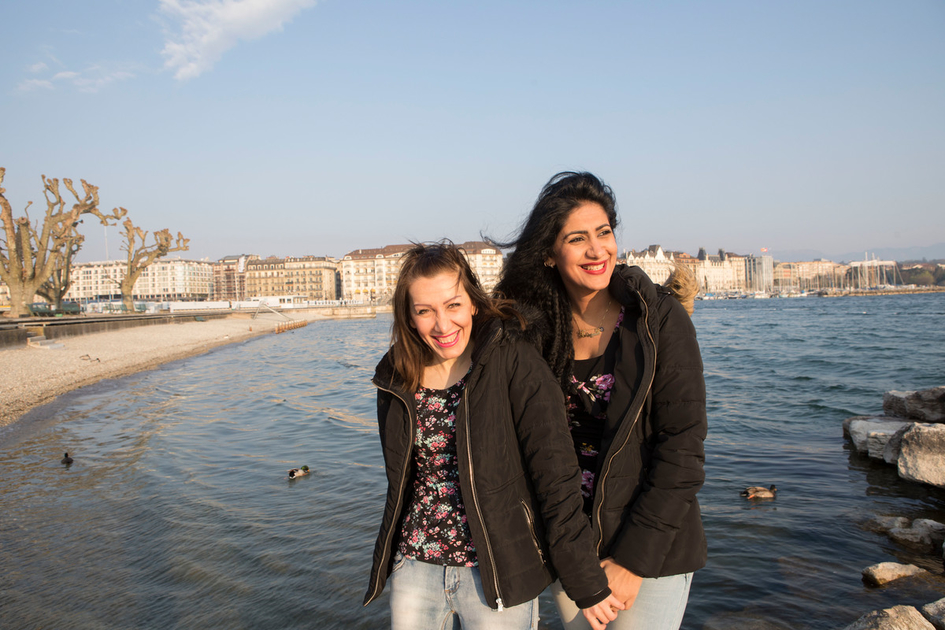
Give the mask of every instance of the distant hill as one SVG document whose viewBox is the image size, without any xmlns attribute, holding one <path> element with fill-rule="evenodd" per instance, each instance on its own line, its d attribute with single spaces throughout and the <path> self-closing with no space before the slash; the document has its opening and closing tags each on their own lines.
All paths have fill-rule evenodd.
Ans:
<svg viewBox="0 0 945 630">
<path fill-rule="evenodd" d="M 807 261 L 819 259 L 831 260 L 837 262 L 848 262 L 856 260 L 863 260 L 867 254 L 871 260 L 875 255 L 876 259 L 901 261 L 945 259 L 945 242 L 922 247 L 910 247 L 888 248 L 865 249 L 859 252 L 833 253 L 810 249 L 782 250 L 772 250 L 767 253 L 777 261 Z"/>
<path fill-rule="evenodd" d="M 945 242 L 923 247 L 893 248 L 881 248 L 873 250 L 867 250 L 871 259 L 874 254 L 877 259 L 902 261 L 909 260 L 922 260 L 945 259 Z M 856 252 L 841 254 L 833 259 L 839 262 L 846 262 L 864 259 L 864 252 Z"/>
</svg>

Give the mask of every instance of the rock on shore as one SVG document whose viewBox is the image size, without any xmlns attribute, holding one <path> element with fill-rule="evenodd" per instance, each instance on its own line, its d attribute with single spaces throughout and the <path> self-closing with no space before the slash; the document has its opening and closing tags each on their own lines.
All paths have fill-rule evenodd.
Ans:
<svg viewBox="0 0 945 630">
<path fill-rule="evenodd" d="M 945 489 L 945 386 L 914 392 L 885 392 L 883 405 L 885 416 L 853 416 L 843 422 L 843 434 L 849 438 L 855 450 L 872 458 L 896 466 L 900 478 Z M 923 606 L 921 611 L 912 606 L 899 606 L 867 613 L 844 630 L 945 630 L 945 598 Z M 876 516 L 866 525 L 871 530 L 887 534 L 896 543 L 920 552 L 940 554 L 945 561 L 945 524 L 929 519 L 910 519 L 896 516 Z M 863 569 L 863 583 L 877 587 L 905 577 L 926 576 L 936 579 L 931 572 L 916 566 L 887 561 Z"/>
<path fill-rule="evenodd" d="M 874 586 L 881 586 L 893 581 L 904 578 L 929 573 L 925 570 L 912 564 L 907 565 L 893 562 L 884 562 L 865 568 L 862 573 L 863 581 L 869 585 Z"/>
<path fill-rule="evenodd" d="M 889 391 L 884 393 L 883 400 L 883 410 L 885 415 L 912 419 L 930 423 L 945 423 L 945 385 L 925 390 L 913 391 Z"/>
<path fill-rule="evenodd" d="M 888 609 L 875 611 L 866 614 L 850 625 L 844 630 L 935 630 L 934 626 L 914 607 L 900 605 Z"/>
<path fill-rule="evenodd" d="M 945 386 L 925 390 L 908 392 L 889 391 L 884 394 L 884 412 L 888 415 L 878 416 L 857 416 L 846 419 L 843 424 L 844 434 L 849 437 L 855 449 L 860 453 L 896 466 L 900 477 L 906 480 L 931 485 L 945 489 Z"/>
<path fill-rule="evenodd" d="M 945 488 L 945 425 L 938 424 L 934 425 L 916 423 L 902 435 L 897 464 L 899 476 L 904 479 L 934 485 L 940 488 Z"/>
<path fill-rule="evenodd" d="M 945 630 L 945 598 L 944 598 L 928 604 L 922 607 L 921 612 L 930 623 L 938 630 Z"/>
</svg>

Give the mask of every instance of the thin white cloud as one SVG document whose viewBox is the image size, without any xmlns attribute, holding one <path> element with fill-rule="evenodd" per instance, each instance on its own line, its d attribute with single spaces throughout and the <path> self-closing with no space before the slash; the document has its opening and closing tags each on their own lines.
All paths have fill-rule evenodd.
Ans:
<svg viewBox="0 0 945 630">
<path fill-rule="evenodd" d="M 103 74 L 90 78 L 86 78 L 80 77 L 75 79 L 74 83 L 79 90 L 85 92 L 95 92 L 112 83 L 129 79 L 135 76 L 133 73 L 125 71 L 116 71 L 107 74 Z"/>
<path fill-rule="evenodd" d="M 32 73 L 36 73 L 41 72 L 48 69 L 47 64 L 43 62 L 38 62 L 28 67 L 27 70 Z"/>
<path fill-rule="evenodd" d="M 168 37 L 162 52 L 166 60 L 165 67 L 175 71 L 174 77 L 179 80 L 191 79 L 212 68 L 225 52 L 236 46 L 239 42 L 256 39 L 281 28 L 301 11 L 317 4 L 315 0 L 160 0 L 161 11 L 180 23 L 180 32 Z"/>
<path fill-rule="evenodd" d="M 52 82 L 47 80 L 33 79 L 29 79 L 19 83 L 16 90 L 23 92 L 34 91 L 40 89 L 54 89 Z"/>
<path fill-rule="evenodd" d="M 126 70 L 107 70 L 99 66 L 90 66 L 81 72 L 69 71 L 62 71 L 57 73 L 49 79 L 31 79 L 23 81 L 17 86 L 17 90 L 21 92 L 35 91 L 40 89 L 53 90 L 57 88 L 55 82 L 70 85 L 79 91 L 89 93 L 95 93 L 110 84 L 136 77 L 134 73 Z"/>
</svg>

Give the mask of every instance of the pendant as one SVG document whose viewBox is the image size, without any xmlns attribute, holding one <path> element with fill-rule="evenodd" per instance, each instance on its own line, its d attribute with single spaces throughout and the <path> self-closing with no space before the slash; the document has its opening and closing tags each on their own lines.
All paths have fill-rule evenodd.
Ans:
<svg viewBox="0 0 945 630">
<path fill-rule="evenodd" d="M 602 326 L 596 328 L 591 331 L 586 331 L 579 328 L 577 330 L 577 336 L 580 338 L 589 338 L 598 336 L 603 333 L 604 329 Z"/>
</svg>

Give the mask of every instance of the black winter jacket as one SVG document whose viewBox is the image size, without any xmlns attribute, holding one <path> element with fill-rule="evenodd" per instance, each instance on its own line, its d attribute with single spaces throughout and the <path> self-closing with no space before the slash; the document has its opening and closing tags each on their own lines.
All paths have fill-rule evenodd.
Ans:
<svg viewBox="0 0 945 630">
<path fill-rule="evenodd" d="M 608 408 L 598 466 L 592 521 L 599 557 L 613 557 L 616 562 L 642 577 L 659 577 L 691 572 L 706 565 L 707 548 L 696 494 L 704 482 L 704 441 L 707 431 L 703 367 L 694 327 L 682 305 L 665 288 L 655 285 L 639 267 L 617 266 L 608 289 L 615 300 L 628 307 L 621 326 L 636 333 L 621 336 L 617 355 L 614 386 Z M 633 362 L 635 369 L 626 369 Z"/>
<path fill-rule="evenodd" d="M 589 521 L 582 510 L 579 469 L 567 425 L 563 395 L 546 363 L 532 345 L 510 338 L 500 321 L 491 321 L 476 332 L 471 371 L 456 418 L 456 440 L 461 489 L 487 602 L 494 608 L 514 606 L 533 599 L 560 574 L 564 588 L 580 607 L 589 607 L 605 599 L 611 593 L 595 555 Z M 388 355 L 378 365 L 373 382 L 378 388 L 377 413 L 388 484 L 386 505 L 375 549 L 370 584 L 364 600 L 365 606 L 380 594 L 390 574 L 400 524 L 410 492 L 416 407 L 412 393 L 405 392 L 396 379 Z"/>
</svg>

